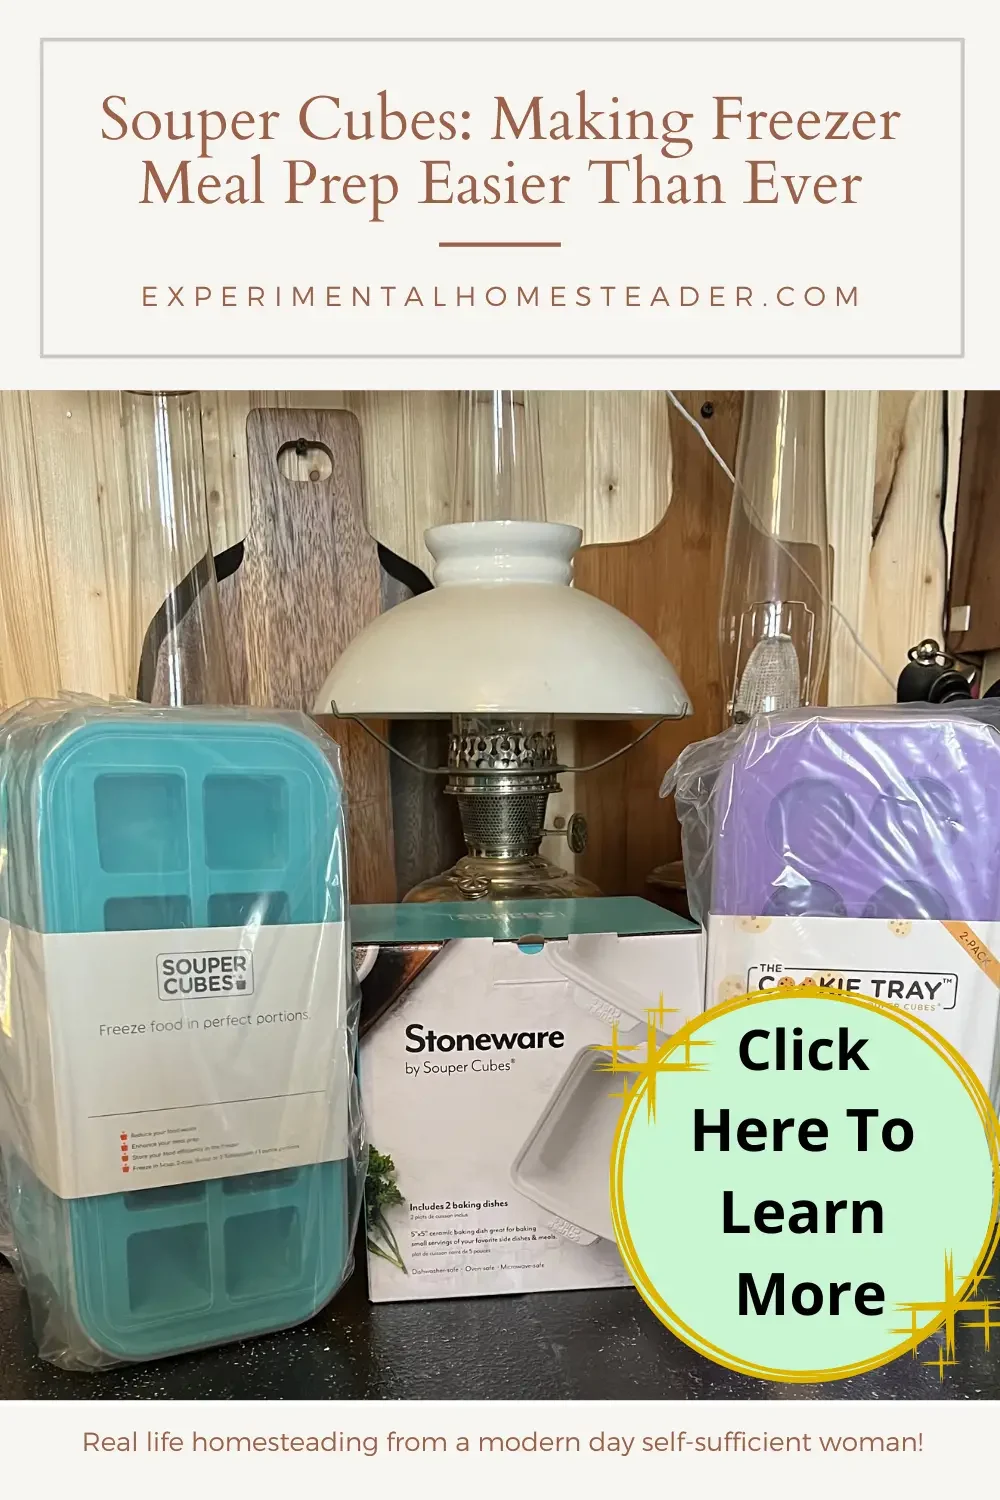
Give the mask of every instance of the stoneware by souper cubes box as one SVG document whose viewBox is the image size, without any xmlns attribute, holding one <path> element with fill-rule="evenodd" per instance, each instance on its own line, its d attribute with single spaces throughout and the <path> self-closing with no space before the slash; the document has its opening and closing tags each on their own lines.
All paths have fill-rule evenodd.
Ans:
<svg viewBox="0 0 1000 1500">
<path fill-rule="evenodd" d="M 614 1240 L 610 1209 L 610 1158 L 626 1077 L 606 1071 L 614 1029 L 624 1045 L 644 1046 L 650 1013 L 665 1007 L 657 1026 L 667 1035 L 703 1009 L 703 936 L 694 925 L 641 899 L 601 899 L 365 907 L 352 910 L 352 936 L 362 987 L 361 1078 L 372 1160 L 368 1185 L 369 1294 L 375 1302 L 628 1285 Z"/>
</svg>

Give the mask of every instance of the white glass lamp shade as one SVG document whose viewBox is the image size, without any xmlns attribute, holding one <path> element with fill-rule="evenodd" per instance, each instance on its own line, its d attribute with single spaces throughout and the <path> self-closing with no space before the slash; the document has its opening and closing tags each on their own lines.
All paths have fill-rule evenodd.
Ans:
<svg viewBox="0 0 1000 1500">
<path fill-rule="evenodd" d="M 681 716 L 691 712 L 686 692 L 672 665 L 649 636 L 629 618 L 593 596 L 571 587 L 573 557 L 583 539 L 579 528 L 550 522 L 484 521 L 436 526 L 424 538 L 434 561 L 434 589 L 394 607 L 370 624 L 343 652 L 318 695 L 314 711 L 377 718 L 540 715 L 593 719 Z"/>
</svg>

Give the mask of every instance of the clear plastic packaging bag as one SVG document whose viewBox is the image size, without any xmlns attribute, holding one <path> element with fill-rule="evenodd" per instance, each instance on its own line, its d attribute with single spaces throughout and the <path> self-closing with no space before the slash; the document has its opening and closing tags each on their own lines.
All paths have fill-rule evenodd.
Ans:
<svg viewBox="0 0 1000 1500">
<path fill-rule="evenodd" d="M 127 590 L 115 589 L 115 638 L 126 665 L 128 695 L 160 706 L 190 704 L 227 705 L 233 701 L 208 516 L 200 397 L 198 392 L 125 391 L 117 393 L 119 432 L 110 467 L 115 480 L 108 502 L 116 506 L 107 546 L 115 578 L 130 581 Z"/>
<path fill-rule="evenodd" d="M 10 1256 L 28 1295 L 40 1355 L 67 1369 L 92 1369 L 164 1357 L 294 1325 L 316 1314 L 348 1278 L 368 1160 L 356 1071 L 359 995 L 350 949 L 344 796 L 338 749 L 305 715 L 236 709 L 161 709 L 69 698 L 21 705 L 0 722 L 0 815 L 7 854 L 0 877 L 5 997 L 0 1026 L 0 1124 Z"/>
<path fill-rule="evenodd" d="M 810 981 L 888 999 L 926 1020 L 956 1046 L 996 1097 L 1000 916 L 1000 704 L 983 702 L 941 706 L 922 704 L 798 711 L 764 716 L 686 749 L 664 779 L 660 794 L 676 796 L 691 911 L 708 930 L 707 1005 L 749 989 Z"/>
<path fill-rule="evenodd" d="M 864 708 L 805 709 L 781 715 L 764 715 L 685 749 L 663 780 L 660 796 L 674 795 L 682 832 L 689 897 L 697 919 L 751 900 L 769 915 L 879 915 L 888 901 L 896 918 L 941 918 L 950 914 L 985 920 L 1000 919 L 1000 841 L 992 837 L 1000 778 L 1000 704 L 989 701 L 940 707 L 920 704 Z M 823 868 L 829 873 L 840 899 L 823 910 L 824 895 L 815 889 Z"/>
</svg>

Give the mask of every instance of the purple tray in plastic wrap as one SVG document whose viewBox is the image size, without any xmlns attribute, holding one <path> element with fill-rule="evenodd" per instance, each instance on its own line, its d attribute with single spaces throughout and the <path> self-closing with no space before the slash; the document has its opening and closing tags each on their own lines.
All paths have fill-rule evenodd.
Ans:
<svg viewBox="0 0 1000 1500">
<path fill-rule="evenodd" d="M 948 712 L 882 708 L 762 719 L 750 727 L 721 773 L 715 791 L 715 840 L 711 910 L 720 914 L 756 916 L 840 916 L 897 919 L 994 920 L 1000 918 L 1000 735 L 990 723 Z"/>
</svg>

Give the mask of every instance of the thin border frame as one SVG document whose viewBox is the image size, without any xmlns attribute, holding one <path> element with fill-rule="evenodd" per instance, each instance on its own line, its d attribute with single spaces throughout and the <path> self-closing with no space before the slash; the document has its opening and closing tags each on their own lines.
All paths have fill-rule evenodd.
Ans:
<svg viewBox="0 0 1000 1500">
<path fill-rule="evenodd" d="M 39 38 L 39 360 L 180 360 L 249 361 L 302 360 L 335 362 L 365 360 L 429 360 L 437 362 L 460 360 L 602 361 L 640 360 L 644 361 L 849 360 L 963 360 L 966 354 L 966 89 L 965 38 L 956 36 L 920 37 L 760 37 L 516 37 L 339 37 L 293 36 L 275 37 L 215 36 L 211 37 L 50 36 Z M 473 43 L 526 42 L 549 44 L 569 42 L 606 45 L 647 45 L 656 43 L 817 44 L 900 44 L 957 45 L 959 50 L 959 349 L 952 353 L 682 353 L 678 352 L 566 353 L 438 353 L 426 352 L 386 353 L 255 352 L 222 354 L 170 352 L 49 353 L 45 346 L 45 208 L 44 75 L 45 47 L 51 44 L 122 43 L 233 45 L 237 44 L 402 43 L 408 45 L 444 42 Z"/>
</svg>

